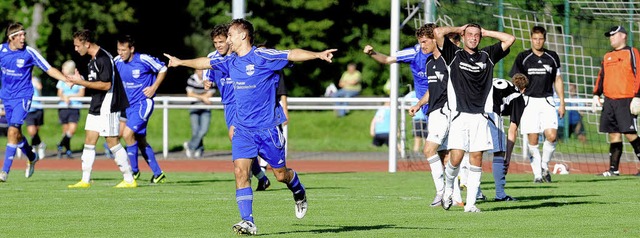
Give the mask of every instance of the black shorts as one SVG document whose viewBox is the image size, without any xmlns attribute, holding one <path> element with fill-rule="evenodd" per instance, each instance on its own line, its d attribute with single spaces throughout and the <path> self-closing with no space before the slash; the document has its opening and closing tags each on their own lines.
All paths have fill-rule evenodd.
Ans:
<svg viewBox="0 0 640 238">
<path fill-rule="evenodd" d="M 39 126 L 43 125 L 44 123 L 44 119 L 43 121 L 44 115 L 44 111 L 41 109 L 36 109 L 35 111 L 29 112 L 28 113 L 25 119 L 25 124 L 28 126 L 32 125 Z"/>
<path fill-rule="evenodd" d="M 58 110 L 59 114 L 59 122 L 62 124 L 74 123 L 78 123 L 80 115 L 80 111 L 79 109 L 75 109 L 63 108 L 65 109 L 60 109 Z"/>
<path fill-rule="evenodd" d="M 372 144 L 379 147 L 383 145 L 389 145 L 389 135 L 388 133 L 386 134 L 375 134 Z"/>
<path fill-rule="evenodd" d="M 603 133 L 637 133 L 637 116 L 630 113 L 630 103 L 633 98 L 617 99 L 605 98 L 602 111 L 601 116 L 599 131 Z"/>
<path fill-rule="evenodd" d="M 413 130 L 412 128 L 413 135 L 414 137 L 427 138 L 428 132 L 427 121 L 425 120 L 413 120 Z"/>
</svg>

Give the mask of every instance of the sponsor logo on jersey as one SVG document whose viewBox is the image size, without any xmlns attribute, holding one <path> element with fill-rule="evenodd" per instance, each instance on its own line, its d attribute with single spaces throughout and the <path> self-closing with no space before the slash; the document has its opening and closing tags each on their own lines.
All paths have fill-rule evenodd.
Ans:
<svg viewBox="0 0 640 238">
<path fill-rule="evenodd" d="M 24 66 L 25 62 L 25 60 L 23 59 L 17 59 L 16 64 L 16 65 L 18 68 L 22 68 Z"/>
<path fill-rule="evenodd" d="M 553 68 L 549 65 L 545 64 L 543 66 L 547 72 L 551 73 Z"/>
</svg>

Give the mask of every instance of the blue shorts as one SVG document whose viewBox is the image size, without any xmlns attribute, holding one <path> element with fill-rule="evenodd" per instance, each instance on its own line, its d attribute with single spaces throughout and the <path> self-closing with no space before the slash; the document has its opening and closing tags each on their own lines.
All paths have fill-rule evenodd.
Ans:
<svg viewBox="0 0 640 238">
<path fill-rule="evenodd" d="M 232 141 L 232 154 L 233 160 L 253 158 L 259 156 L 265 160 L 272 168 L 281 168 L 286 165 L 285 152 L 285 139 L 280 126 L 277 126 L 273 128 L 260 130 L 245 130 L 237 128 L 236 127 Z"/>
<path fill-rule="evenodd" d="M 146 131 L 148 120 L 153 112 L 154 106 L 154 100 L 148 98 L 137 103 L 131 104 L 126 110 L 127 117 L 126 126 L 129 127 L 136 134 L 142 135 L 146 135 Z"/>
<path fill-rule="evenodd" d="M 227 129 L 229 129 L 233 122 L 233 117 L 235 113 L 235 105 L 231 104 L 225 104 L 224 107 L 224 114 L 225 120 L 227 127 Z"/>
<path fill-rule="evenodd" d="M 12 126 L 18 128 L 20 128 L 26 118 L 31 105 L 31 98 L 21 98 L 23 99 L 18 98 L 19 99 L 9 99 L 3 100 L 3 104 L 8 124 L 8 126 Z"/>
</svg>

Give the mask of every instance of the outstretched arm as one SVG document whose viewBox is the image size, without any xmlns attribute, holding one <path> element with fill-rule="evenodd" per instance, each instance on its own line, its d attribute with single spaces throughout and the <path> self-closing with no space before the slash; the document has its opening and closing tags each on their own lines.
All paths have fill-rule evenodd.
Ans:
<svg viewBox="0 0 640 238">
<path fill-rule="evenodd" d="M 204 57 L 196 58 L 194 59 L 182 60 L 174 56 L 164 53 L 164 54 L 169 60 L 168 67 L 172 67 L 183 66 L 192 68 L 197 69 L 211 69 L 210 58 Z"/>
<path fill-rule="evenodd" d="M 60 81 L 65 81 L 66 83 L 67 79 L 66 76 L 61 72 L 57 69 L 53 67 L 46 71 L 46 72 L 48 75 Z"/>
<path fill-rule="evenodd" d="M 489 37 L 500 40 L 502 49 L 505 51 L 515 42 L 515 36 L 503 32 L 493 31 L 482 28 L 481 33 L 483 37 Z"/>
<path fill-rule="evenodd" d="M 389 64 L 396 63 L 397 61 L 397 57 L 393 56 L 389 56 L 376 52 L 371 45 L 366 45 L 363 51 L 366 54 L 370 56 L 375 60 L 380 63 L 385 64 Z"/>
<path fill-rule="evenodd" d="M 293 49 L 289 52 L 287 60 L 291 61 L 298 62 L 310 60 L 315 59 L 320 59 L 331 63 L 332 61 L 333 56 L 333 52 L 337 51 L 337 49 L 330 49 L 320 52 L 314 52 L 301 49 Z"/>
</svg>

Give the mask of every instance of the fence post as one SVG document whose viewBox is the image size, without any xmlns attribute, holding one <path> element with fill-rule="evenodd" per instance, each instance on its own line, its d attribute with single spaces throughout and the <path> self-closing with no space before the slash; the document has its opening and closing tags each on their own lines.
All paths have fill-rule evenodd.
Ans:
<svg viewBox="0 0 640 238">
<path fill-rule="evenodd" d="M 166 159 L 168 156 L 168 136 L 169 130 L 168 125 L 169 117 L 168 119 L 169 114 L 169 110 L 168 106 L 169 102 L 166 96 L 162 98 L 163 106 L 163 143 L 162 141 L 163 147 L 163 157 Z"/>
</svg>

